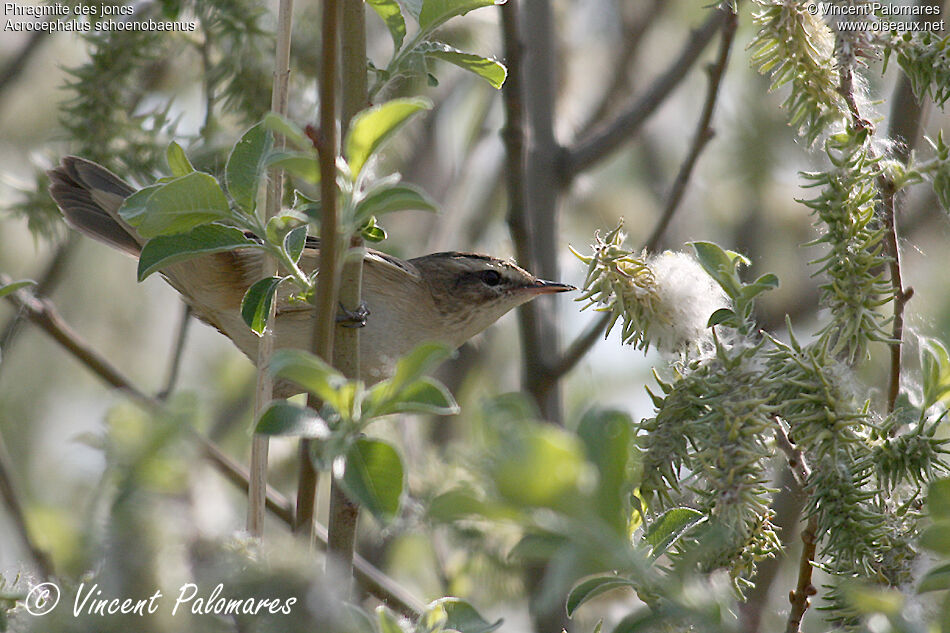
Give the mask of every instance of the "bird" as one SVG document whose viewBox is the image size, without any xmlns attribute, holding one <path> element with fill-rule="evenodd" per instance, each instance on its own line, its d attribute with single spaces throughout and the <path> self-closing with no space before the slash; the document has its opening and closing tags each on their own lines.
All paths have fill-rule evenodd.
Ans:
<svg viewBox="0 0 950 633">
<path fill-rule="evenodd" d="M 368 312 L 360 333 L 360 378 L 371 385 L 392 375 L 397 360 L 424 342 L 439 342 L 455 350 L 514 308 L 542 295 L 577 290 L 569 284 L 542 280 L 508 260 L 485 254 L 453 251 L 439 252 L 405 260 L 367 247 L 363 260 L 362 300 Z M 259 338 L 241 318 L 240 307 L 247 288 L 263 276 L 263 254 L 259 249 L 247 248 L 200 256 L 166 266 L 159 272 L 181 295 L 197 317 L 227 336 L 252 362 L 256 362 Z M 137 190 L 100 164 L 75 156 L 65 156 L 59 166 L 49 170 L 50 192 L 69 226 L 83 234 L 137 258 L 146 241 L 118 214 L 123 201 Z M 274 348 L 309 349 L 315 312 L 311 304 L 291 299 L 291 292 L 285 290 L 277 295 Z M 309 237 L 298 265 L 308 274 L 318 266 L 319 240 Z M 275 386 L 276 397 L 286 397 L 300 391 L 289 383 Z"/>
</svg>

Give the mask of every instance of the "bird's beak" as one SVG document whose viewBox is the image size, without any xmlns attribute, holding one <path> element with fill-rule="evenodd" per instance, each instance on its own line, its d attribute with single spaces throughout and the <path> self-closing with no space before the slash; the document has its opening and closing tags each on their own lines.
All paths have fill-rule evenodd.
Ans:
<svg viewBox="0 0 950 633">
<path fill-rule="evenodd" d="M 535 295 L 559 293 L 562 292 L 576 290 L 576 287 L 571 285 L 557 282 L 547 281 L 538 279 L 532 284 L 525 287 L 525 290 L 530 293 Z"/>
</svg>

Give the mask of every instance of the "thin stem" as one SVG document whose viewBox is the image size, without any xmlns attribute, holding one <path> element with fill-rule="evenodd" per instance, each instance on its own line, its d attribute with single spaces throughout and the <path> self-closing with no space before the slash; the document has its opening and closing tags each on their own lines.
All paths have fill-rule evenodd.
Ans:
<svg viewBox="0 0 950 633">
<path fill-rule="evenodd" d="M 630 139 L 676 87 L 681 83 L 713 37 L 732 13 L 728 6 L 713 10 L 702 26 L 691 33 L 689 39 L 677 58 L 652 86 L 645 95 L 611 121 L 600 126 L 589 136 L 581 140 L 564 153 L 560 171 L 563 182 L 569 182 L 580 173 L 613 153 L 617 148 Z"/>
<path fill-rule="evenodd" d="M 54 567 L 48 554 L 38 546 L 30 533 L 20 499 L 19 491 L 14 478 L 14 470 L 1 435 L 0 437 L 0 494 L 7 508 L 15 530 L 19 535 L 37 570 L 43 579 L 50 579 L 54 574 Z"/>
<path fill-rule="evenodd" d="M 322 22 L 322 66 L 318 90 L 320 103 L 319 128 L 314 139 L 319 158 L 321 178 L 320 184 L 322 213 L 320 231 L 319 273 L 314 301 L 316 312 L 311 348 L 314 352 L 329 364 L 333 363 L 334 321 L 338 302 L 340 269 L 338 189 L 335 176 L 338 151 L 337 118 L 338 50 L 340 11 L 338 0 L 324 0 Z M 316 477 L 310 458 L 310 440 L 301 440 L 297 506 L 297 531 L 306 534 L 312 534 Z M 318 410 L 321 403 L 311 394 L 308 398 L 308 406 Z"/>
<path fill-rule="evenodd" d="M 709 84 L 706 97 L 689 152 L 678 172 L 660 218 L 645 246 L 647 251 L 655 251 L 684 195 L 690 178 L 699 156 L 714 135 L 711 123 L 724 73 L 727 66 L 730 52 L 737 26 L 737 16 L 733 13 L 728 13 L 722 25 L 722 37 L 716 61 L 709 68 Z"/>
<path fill-rule="evenodd" d="M 881 211 L 885 228 L 884 242 L 888 263 L 891 288 L 894 303 L 890 347 L 889 379 L 886 400 L 886 413 L 893 412 L 900 389 L 902 362 L 904 319 L 904 312 L 906 304 L 913 295 L 913 290 L 904 288 L 902 279 L 900 250 L 899 246 L 896 201 L 897 191 L 889 177 L 882 171 L 878 177 L 878 188 L 881 198 Z M 873 135 L 874 129 L 872 123 L 861 115 L 855 95 L 853 74 L 854 54 L 845 36 L 839 33 L 837 51 L 840 81 L 838 90 L 847 104 L 852 124 L 856 129 L 867 130 Z M 868 150 L 869 158 L 876 158 L 876 153 L 872 145 Z"/>
<path fill-rule="evenodd" d="M 133 398 L 136 402 L 150 410 L 161 410 L 162 403 L 147 395 L 72 330 L 62 318 L 51 302 L 37 299 L 25 288 L 4 297 L 24 313 L 24 318 L 38 326 L 85 367 L 110 386 Z M 401 586 L 359 555 L 354 558 L 355 574 L 359 582 L 373 595 L 408 617 L 418 618 L 423 610 L 421 603 L 406 592 Z M 248 491 L 248 472 L 219 449 L 216 444 L 189 426 L 184 426 L 200 445 L 206 457 L 225 478 L 243 491 Z M 294 523 L 293 510 L 289 501 L 268 487 L 266 491 L 266 508 L 289 527 Z M 327 543 L 326 531 L 317 525 L 314 531 L 315 541 L 325 550 Z M 0 286 L 13 281 L 7 276 L 0 273 Z"/>
<path fill-rule="evenodd" d="M 162 401 L 166 400 L 173 390 L 177 382 L 180 371 L 184 348 L 191 319 L 192 311 L 191 307 L 183 302 L 178 329 L 176 333 L 175 342 L 173 350 L 166 373 L 166 379 L 163 387 L 156 397 Z"/>
<path fill-rule="evenodd" d="M 801 535 L 803 545 L 799 561 L 799 569 L 796 589 L 788 593 L 791 606 L 786 627 L 786 633 L 799 633 L 803 617 L 810 605 L 810 597 L 816 595 L 817 591 L 812 582 L 814 564 L 817 548 L 817 516 L 813 514 L 807 521 Z M 798 484 L 805 489 L 810 475 L 810 470 L 800 448 L 793 444 L 787 433 L 781 420 L 776 419 L 775 429 L 776 445 L 787 455 L 789 468 Z"/>
<path fill-rule="evenodd" d="M 733 13 L 723 24 L 722 39 L 716 61 L 709 67 L 709 85 L 703 107 L 689 152 L 678 172 L 662 212 L 644 247 L 647 251 L 655 251 L 681 202 L 696 163 L 703 150 L 714 135 L 711 125 L 712 118 L 737 26 L 737 16 Z M 611 318 L 611 314 L 607 313 L 599 317 L 580 335 L 570 344 L 559 360 L 550 367 L 548 376 L 549 380 L 557 380 L 571 370 L 587 353 L 601 337 Z"/>
<path fill-rule="evenodd" d="M 281 0 L 278 9 L 278 21 L 271 109 L 281 115 L 287 115 L 289 98 L 290 57 L 293 9 L 293 0 Z M 252 438 L 246 528 L 251 535 L 260 538 L 263 534 L 269 442 L 267 435 L 255 434 Z M 273 379 L 269 370 L 275 339 L 274 327 L 268 325 L 259 340 L 257 363 L 258 369 L 254 409 L 256 418 L 273 397 Z M 279 169 L 274 169 L 265 191 L 264 217 L 265 221 L 279 214 L 283 190 L 283 172 Z M 265 256 L 262 266 L 262 276 L 267 277 L 278 273 L 278 259 Z M 273 324 L 276 316 L 276 302 L 272 302 L 267 319 L 268 324 Z M 284 139 L 278 135 L 275 139 L 275 147 L 279 149 L 284 146 Z"/>
<path fill-rule="evenodd" d="M 49 296 L 62 280 L 68 268 L 69 261 L 74 253 L 79 242 L 77 234 L 71 231 L 68 236 L 58 247 L 44 270 L 40 275 L 32 293 L 37 296 Z M 15 340 L 21 318 L 20 313 L 15 313 L 0 330 L 0 347 L 8 353 Z"/>
<path fill-rule="evenodd" d="M 352 118 L 368 105 L 365 26 L 365 6 L 363 0 L 342 0 L 341 31 L 342 74 L 344 78 L 341 99 L 341 132 L 345 135 Z M 351 577 L 356 543 L 360 506 L 347 497 L 338 479 L 334 476 L 331 480 L 328 526 L 330 560 L 335 563 L 342 578 Z M 340 306 L 351 314 L 362 306 L 363 239 L 358 234 L 350 237 L 349 253 L 357 256 L 345 256 L 342 268 L 339 299 Z M 334 365 L 350 380 L 360 380 L 360 328 L 338 328 L 334 345 Z"/>
</svg>

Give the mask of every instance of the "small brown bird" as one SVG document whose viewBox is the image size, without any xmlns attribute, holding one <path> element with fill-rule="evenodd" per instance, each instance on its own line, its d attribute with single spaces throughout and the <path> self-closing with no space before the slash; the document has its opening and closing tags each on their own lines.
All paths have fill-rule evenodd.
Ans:
<svg viewBox="0 0 950 633">
<path fill-rule="evenodd" d="M 440 252 L 405 261 L 369 248 L 364 260 L 362 294 L 369 315 L 360 335 L 361 377 L 371 384 L 389 376 L 397 359 L 425 341 L 439 341 L 456 348 L 514 308 L 540 295 L 576 289 L 566 284 L 541 280 L 514 264 L 488 255 L 460 252 Z M 243 353 L 256 363 L 258 339 L 240 317 L 240 304 L 247 288 L 263 276 L 262 252 L 253 248 L 206 255 L 167 266 L 161 271 L 169 283 L 179 291 L 198 317 L 229 337 Z M 124 200 L 137 190 L 103 167 L 86 159 L 65 156 L 60 166 L 48 172 L 51 179 L 50 191 L 70 226 L 91 237 L 137 257 L 145 241 L 117 213 Z M 289 301 L 286 295 L 279 295 L 276 305 L 275 347 L 309 349 L 314 309 L 308 304 Z M 317 265 L 319 241 L 309 238 L 299 264 L 304 272 L 310 273 Z"/>
</svg>

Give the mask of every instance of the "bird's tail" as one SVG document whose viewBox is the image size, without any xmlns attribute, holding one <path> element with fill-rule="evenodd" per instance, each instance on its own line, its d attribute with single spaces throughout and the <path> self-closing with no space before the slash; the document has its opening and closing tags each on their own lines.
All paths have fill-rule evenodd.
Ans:
<svg viewBox="0 0 950 633">
<path fill-rule="evenodd" d="M 60 167 L 48 171 L 51 182 L 49 190 L 51 195 L 61 209 L 68 224 L 86 235 L 137 257 L 140 253 L 143 242 L 132 227 L 119 216 L 118 211 L 125 199 L 136 190 L 107 169 L 93 162 L 74 156 L 63 157 Z"/>
</svg>

